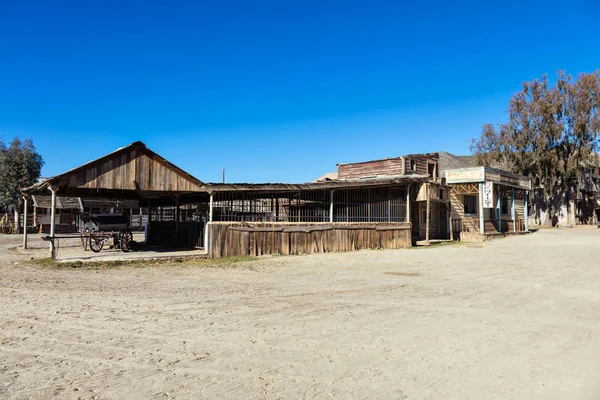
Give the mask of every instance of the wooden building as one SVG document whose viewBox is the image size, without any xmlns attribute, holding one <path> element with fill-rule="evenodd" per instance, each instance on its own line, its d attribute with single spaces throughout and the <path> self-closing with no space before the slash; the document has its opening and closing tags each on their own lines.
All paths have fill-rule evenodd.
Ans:
<svg viewBox="0 0 600 400">
<path fill-rule="evenodd" d="M 459 240 L 479 240 L 485 235 L 504 233 L 528 232 L 528 194 L 531 189 L 531 178 L 497 169 L 484 167 L 472 167 L 444 171 L 446 183 L 451 186 L 450 197 L 452 229 L 453 238 Z"/>
<path fill-rule="evenodd" d="M 64 221 L 55 215 L 59 208 L 85 212 L 86 204 L 126 204 L 131 209 L 147 208 L 147 238 L 149 242 L 170 246 L 203 247 L 211 257 L 271 254 L 293 254 L 378 248 L 409 248 L 414 242 L 454 238 L 476 231 L 477 221 L 481 221 L 480 233 L 527 230 L 527 225 L 521 201 L 530 187 L 530 181 L 526 178 L 487 168 L 463 169 L 448 169 L 440 160 L 462 161 L 445 153 L 414 154 L 388 159 L 338 165 L 336 174 L 327 175 L 318 182 L 299 184 L 278 183 L 268 184 L 211 184 L 202 182 L 152 151 L 139 141 L 112 153 L 22 190 L 25 200 L 25 216 L 31 203 L 49 207 L 50 237 L 55 238 L 57 224 Z M 484 207 L 473 208 L 471 195 L 483 193 L 480 188 L 491 182 L 497 186 L 498 212 L 477 213 Z M 506 218 L 505 200 L 508 196 L 511 200 L 511 218 Z M 27 229 L 24 229 L 24 245 L 27 238 Z"/>
<path fill-rule="evenodd" d="M 110 154 L 22 190 L 25 200 L 25 215 L 29 214 L 26 206 L 36 198 L 50 203 L 50 237 L 55 238 L 57 223 L 56 210 L 65 202 L 86 199 L 117 201 L 137 201 L 141 207 L 148 207 L 147 238 L 149 242 L 171 246 L 204 247 L 211 257 L 256 254 L 294 254 L 321 251 L 342 251 L 369 248 L 402 248 L 411 246 L 410 202 L 406 199 L 413 190 L 416 196 L 416 186 L 429 178 L 415 173 L 400 177 L 367 179 L 300 184 L 206 184 L 182 170 L 150 150 L 142 142 L 136 142 Z"/>
<path fill-rule="evenodd" d="M 449 201 L 448 188 L 440 177 L 440 160 L 439 153 L 428 153 L 424 154 L 413 154 L 392 158 L 352 163 L 338 164 L 337 178 L 341 181 L 375 179 L 383 179 L 391 177 L 418 177 L 422 180 L 408 188 L 410 213 L 408 220 L 412 226 L 412 242 L 423 241 L 428 242 L 435 239 L 449 239 L 450 235 L 449 228 Z"/>
<path fill-rule="evenodd" d="M 56 212 L 59 196 L 70 199 L 87 199 L 87 201 L 121 202 L 136 201 L 140 207 L 147 207 L 149 211 L 148 229 L 150 240 L 169 245 L 203 246 L 204 225 L 198 211 L 203 207 L 199 206 L 208 202 L 209 196 L 203 189 L 203 182 L 184 171 L 149 149 L 141 142 L 135 142 L 114 152 L 59 175 L 49 178 L 22 190 L 25 200 L 25 214 L 29 213 L 27 207 L 35 197 L 46 200 L 44 196 L 50 196 L 50 236 L 55 237 L 57 223 Z M 26 244 L 26 228 L 24 242 Z"/>
</svg>

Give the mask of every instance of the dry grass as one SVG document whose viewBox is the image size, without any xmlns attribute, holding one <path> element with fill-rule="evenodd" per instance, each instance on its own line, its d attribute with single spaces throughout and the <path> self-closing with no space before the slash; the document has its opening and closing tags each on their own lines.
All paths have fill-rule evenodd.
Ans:
<svg viewBox="0 0 600 400">
<path fill-rule="evenodd" d="M 213 268 L 220 268 L 224 269 L 231 268 L 237 268 L 254 270 L 255 268 L 252 262 L 257 260 L 257 257 L 234 257 L 214 259 L 198 258 L 186 258 L 182 257 L 165 259 L 135 260 L 118 261 L 62 262 L 58 262 L 49 258 L 33 259 L 29 261 L 29 264 L 40 269 L 70 269 L 93 270 L 117 268 L 125 267 L 130 268 L 165 267 Z"/>
</svg>

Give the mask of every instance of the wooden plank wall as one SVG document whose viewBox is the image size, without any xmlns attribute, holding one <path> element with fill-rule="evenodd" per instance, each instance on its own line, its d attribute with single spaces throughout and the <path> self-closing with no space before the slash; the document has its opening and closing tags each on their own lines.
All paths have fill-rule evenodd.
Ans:
<svg viewBox="0 0 600 400">
<path fill-rule="evenodd" d="M 338 165 L 338 179 L 354 179 L 375 176 L 400 175 L 403 173 L 402 166 L 402 157 L 394 158 L 356 163 L 342 164 Z"/>
<path fill-rule="evenodd" d="M 428 163 L 437 164 L 439 160 L 439 156 L 436 152 L 432 154 L 410 155 L 404 157 L 405 169 L 405 174 L 413 174 L 426 175 L 429 173 L 428 168 Z M 416 161 L 415 169 L 413 171 L 411 168 L 411 159 Z"/>
<path fill-rule="evenodd" d="M 72 187 L 95 189 L 133 190 L 135 189 L 153 191 L 193 191 L 201 189 L 200 185 L 164 163 L 139 149 L 134 149 L 122 154 L 117 154 L 111 158 L 92 165 L 82 170 L 76 171 L 69 176 L 68 185 Z"/>
<path fill-rule="evenodd" d="M 415 174 L 428 175 L 428 163 L 437 164 L 440 159 L 436 152 L 431 154 L 423 154 L 362 162 L 343 164 L 338 164 L 338 175 L 339 179 L 354 179 L 378 176 L 409 174 Z M 414 160 L 416 165 L 414 170 L 411 169 L 411 160 Z"/>
<path fill-rule="evenodd" d="M 271 254 L 278 254 L 282 255 L 353 251 L 363 249 L 398 249 L 411 247 L 411 223 L 301 223 L 297 224 L 289 223 L 244 223 L 216 222 L 209 225 L 210 242 L 208 252 L 209 258 L 214 258 L 238 256 L 257 256 Z"/>
</svg>

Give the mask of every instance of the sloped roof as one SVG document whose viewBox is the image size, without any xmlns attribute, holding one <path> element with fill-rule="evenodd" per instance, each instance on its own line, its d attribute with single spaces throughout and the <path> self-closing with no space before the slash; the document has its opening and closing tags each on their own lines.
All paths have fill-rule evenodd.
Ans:
<svg viewBox="0 0 600 400">
<path fill-rule="evenodd" d="M 202 188 L 203 182 L 178 167 L 148 148 L 143 142 L 137 141 L 127 146 L 119 148 L 113 152 L 63 173 L 43 180 L 27 188 L 22 189 L 23 193 L 31 194 L 36 193 L 44 193 L 49 186 L 63 186 L 67 188 L 114 190 L 138 190 L 169 191 L 173 185 L 158 181 L 156 173 L 170 174 L 176 177 L 176 186 L 181 182 L 186 184 L 181 186 L 191 191 Z M 102 179 L 102 176 L 118 168 L 124 169 L 115 173 L 111 179 Z M 135 158 L 140 155 L 144 155 L 147 159 L 143 163 Z M 160 168 L 160 171 L 155 171 L 152 178 L 152 167 Z M 146 182 L 139 182 L 146 179 L 148 188 L 144 186 Z M 98 180 L 93 184 L 88 184 L 94 180 Z"/>
<path fill-rule="evenodd" d="M 439 151 L 439 167 L 440 177 L 447 170 L 453 169 L 466 168 L 478 166 L 476 162 L 475 156 L 470 155 L 466 156 L 459 156 L 443 151 Z"/>
<path fill-rule="evenodd" d="M 314 182 L 320 182 L 333 181 L 338 180 L 339 176 L 338 172 L 330 172 L 328 173 L 327 173 L 313 181 Z"/>
</svg>

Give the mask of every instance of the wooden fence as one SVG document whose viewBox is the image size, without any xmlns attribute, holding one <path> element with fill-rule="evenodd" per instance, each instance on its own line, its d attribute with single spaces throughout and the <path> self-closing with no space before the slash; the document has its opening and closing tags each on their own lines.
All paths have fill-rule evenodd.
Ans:
<svg viewBox="0 0 600 400">
<path fill-rule="evenodd" d="M 214 222 L 208 225 L 209 236 L 208 255 L 211 258 L 238 256 L 257 256 L 269 254 L 278 254 L 282 255 L 353 251 L 363 249 L 393 249 L 408 248 L 412 246 L 411 237 L 411 223 L 246 223 Z"/>
</svg>

